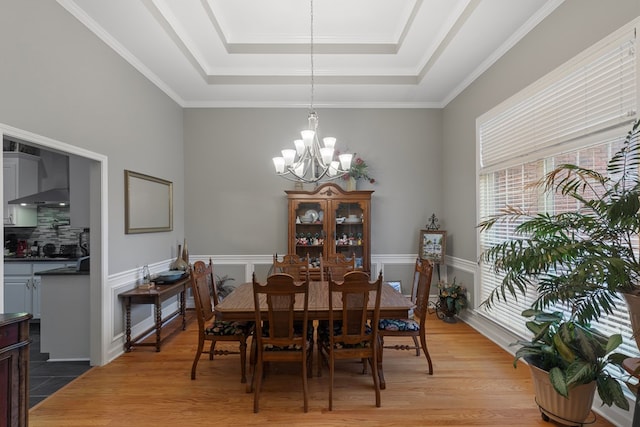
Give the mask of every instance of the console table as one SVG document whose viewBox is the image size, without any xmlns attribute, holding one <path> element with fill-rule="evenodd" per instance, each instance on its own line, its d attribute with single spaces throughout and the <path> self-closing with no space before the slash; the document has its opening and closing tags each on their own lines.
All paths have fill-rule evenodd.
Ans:
<svg viewBox="0 0 640 427">
<path fill-rule="evenodd" d="M 187 277 L 170 284 L 156 284 L 151 288 L 136 288 L 119 294 L 119 297 L 123 299 L 125 304 L 126 318 L 126 334 L 125 351 L 129 352 L 133 346 L 155 346 L 158 353 L 161 348 L 162 337 L 161 335 L 162 327 L 179 316 L 182 315 L 182 330 L 186 330 L 186 314 L 185 295 L 190 279 Z M 131 337 L 131 306 L 136 304 L 153 304 L 155 307 L 155 324 L 150 328 L 133 339 Z M 162 311 L 162 303 L 168 299 L 179 294 L 179 306 L 178 310 L 163 318 Z M 149 333 L 155 330 L 156 338 L 154 343 L 146 342 L 141 342 Z"/>
</svg>

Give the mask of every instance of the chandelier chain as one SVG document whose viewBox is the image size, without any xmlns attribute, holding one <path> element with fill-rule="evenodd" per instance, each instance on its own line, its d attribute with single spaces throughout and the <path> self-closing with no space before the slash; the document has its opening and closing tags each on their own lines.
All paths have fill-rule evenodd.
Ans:
<svg viewBox="0 0 640 427">
<path fill-rule="evenodd" d="M 310 0 L 310 54 L 311 76 L 311 89 L 310 106 L 310 110 L 313 111 L 314 109 L 314 83 L 315 78 L 314 73 L 314 38 L 313 33 L 314 21 L 313 0 Z"/>
<path fill-rule="evenodd" d="M 320 143 L 317 131 L 318 127 L 318 117 L 314 109 L 315 83 L 314 54 L 314 11 L 313 0 L 310 0 L 310 66 L 311 70 L 310 77 L 310 109 L 308 117 L 308 128 L 301 132 L 302 139 L 294 140 L 295 149 L 288 149 L 282 150 L 282 156 L 274 157 L 273 160 L 277 175 L 299 184 L 304 183 L 313 183 L 317 185 L 321 182 L 333 181 L 341 178 L 344 174 L 348 174 L 350 169 L 353 155 L 349 153 L 338 153 L 334 147 L 337 138 L 331 137 L 326 137 L 322 139 L 324 146 Z"/>
</svg>

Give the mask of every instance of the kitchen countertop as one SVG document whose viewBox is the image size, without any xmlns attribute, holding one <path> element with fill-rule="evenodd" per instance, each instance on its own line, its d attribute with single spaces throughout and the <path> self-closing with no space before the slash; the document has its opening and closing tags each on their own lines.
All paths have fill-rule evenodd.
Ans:
<svg viewBox="0 0 640 427">
<path fill-rule="evenodd" d="M 64 267 L 41 271 L 33 274 L 43 276 L 50 275 L 89 275 L 91 271 L 78 271 L 74 265 L 73 267 Z"/>
</svg>

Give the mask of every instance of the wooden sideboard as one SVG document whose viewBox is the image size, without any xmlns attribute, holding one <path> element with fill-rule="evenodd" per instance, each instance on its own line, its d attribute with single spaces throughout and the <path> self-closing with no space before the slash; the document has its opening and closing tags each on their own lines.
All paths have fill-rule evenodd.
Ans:
<svg viewBox="0 0 640 427">
<path fill-rule="evenodd" d="M 29 393 L 29 378 L 28 374 L 29 362 L 29 348 L 30 344 L 29 331 L 29 321 L 33 316 L 28 313 L 14 313 L 10 314 L 0 314 L 0 400 L 0 427 L 26 427 L 28 423 Z"/>
</svg>

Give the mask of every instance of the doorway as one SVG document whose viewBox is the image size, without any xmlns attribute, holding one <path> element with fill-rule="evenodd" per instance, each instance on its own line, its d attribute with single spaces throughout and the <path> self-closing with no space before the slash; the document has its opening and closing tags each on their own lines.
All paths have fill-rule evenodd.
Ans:
<svg viewBox="0 0 640 427">
<path fill-rule="evenodd" d="M 0 136 L 14 140 L 18 140 L 35 147 L 71 156 L 75 156 L 87 160 L 89 166 L 86 178 L 89 183 L 89 227 L 91 231 L 90 286 L 90 295 L 88 303 L 90 307 L 90 365 L 95 366 L 104 365 L 107 361 L 106 326 L 110 324 L 107 319 L 108 315 L 103 308 L 103 301 L 105 297 L 102 284 L 107 282 L 105 275 L 108 270 L 107 265 L 106 253 L 104 246 L 106 241 L 107 217 L 106 211 L 107 203 L 107 159 L 104 155 L 97 153 L 40 135 L 5 125 L 0 124 Z M 4 262 L 0 268 L 0 307 L 4 307 Z"/>
</svg>

